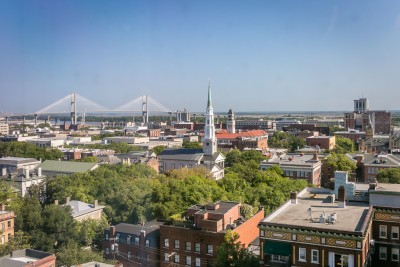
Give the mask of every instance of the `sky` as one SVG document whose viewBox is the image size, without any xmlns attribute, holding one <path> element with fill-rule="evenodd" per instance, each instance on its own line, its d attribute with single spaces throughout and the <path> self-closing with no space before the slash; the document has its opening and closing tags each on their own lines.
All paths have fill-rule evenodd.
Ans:
<svg viewBox="0 0 400 267">
<path fill-rule="evenodd" d="M 134 0 L 130 1 L 120 0 L 0 0 L 0 112 L 33 113 L 74 92 L 110 109 L 114 109 L 145 93 L 171 110 L 205 111 L 207 101 L 207 87 L 210 78 L 214 110 L 218 112 L 226 112 L 231 108 L 236 112 L 267 111 L 322 111 L 353 110 L 353 99 L 368 97 L 372 109 L 400 110 L 400 1 L 340 0 L 281 0 L 277 1 L 193 0 Z"/>
</svg>

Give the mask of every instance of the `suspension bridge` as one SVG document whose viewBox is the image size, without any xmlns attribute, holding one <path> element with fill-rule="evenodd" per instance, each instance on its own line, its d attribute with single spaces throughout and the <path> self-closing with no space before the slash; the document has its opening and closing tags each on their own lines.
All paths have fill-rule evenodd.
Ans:
<svg viewBox="0 0 400 267">
<path fill-rule="evenodd" d="M 86 113 L 132 113 L 134 114 L 140 112 L 143 117 L 143 122 L 148 122 L 149 112 L 156 113 L 166 113 L 171 114 L 175 112 L 163 105 L 153 98 L 147 95 L 143 95 L 131 100 L 128 102 L 118 107 L 113 109 L 106 107 L 76 93 L 71 93 L 61 98 L 47 106 L 35 112 L 34 111 L 35 125 L 37 122 L 37 118 L 44 115 L 48 116 L 52 114 L 63 114 L 70 113 L 71 117 L 71 124 L 77 124 L 78 111 L 83 120 Z"/>
</svg>

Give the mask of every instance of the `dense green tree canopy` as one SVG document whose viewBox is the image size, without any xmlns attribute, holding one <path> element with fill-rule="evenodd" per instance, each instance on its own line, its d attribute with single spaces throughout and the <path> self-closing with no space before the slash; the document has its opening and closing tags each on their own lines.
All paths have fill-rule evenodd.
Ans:
<svg viewBox="0 0 400 267">
<path fill-rule="evenodd" d="M 196 142 L 192 142 L 184 141 L 182 145 L 183 148 L 201 149 L 203 148 L 201 144 L 202 143 Z"/>
<path fill-rule="evenodd" d="M 60 150 L 56 149 L 51 149 L 41 148 L 29 143 L 23 142 L 0 142 L 0 157 L 17 157 L 34 158 L 38 160 L 40 159 L 45 160 L 49 159 L 50 160 L 55 160 L 61 158 L 63 158 L 63 154 Z"/>
<path fill-rule="evenodd" d="M 274 134 L 270 139 L 269 137 L 268 143 L 269 147 L 276 148 L 286 148 L 290 150 L 292 152 L 296 150 L 296 149 L 303 148 L 305 145 L 305 140 L 301 138 L 293 135 L 287 132 L 286 132 L 279 131 L 274 133 Z"/>
<path fill-rule="evenodd" d="M 351 172 L 355 171 L 356 168 L 356 164 L 348 157 L 344 154 L 331 153 L 331 154 L 324 158 L 323 160 L 323 164 L 330 165 L 333 170 L 340 171 L 346 171 Z"/>
<path fill-rule="evenodd" d="M 336 136 L 336 145 L 334 149 L 333 148 L 333 152 L 340 154 L 342 154 L 351 153 L 355 151 L 355 145 L 353 141 L 351 139 L 340 136 Z"/>
<path fill-rule="evenodd" d="M 386 169 L 380 170 L 376 176 L 378 182 L 383 183 L 387 183 L 400 184 L 400 169 L 396 168 L 390 168 Z"/>
</svg>

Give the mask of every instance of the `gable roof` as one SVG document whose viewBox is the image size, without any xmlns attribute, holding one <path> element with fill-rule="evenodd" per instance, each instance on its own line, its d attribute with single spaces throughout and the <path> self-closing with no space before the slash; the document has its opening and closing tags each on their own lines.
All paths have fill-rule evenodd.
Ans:
<svg viewBox="0 0 400 267">
<path fill-rule="evenodd" d="M 159 154 L 158 158 L 161 160 L 184 160 L 197 161 L 201 159 L 203 157 L 204 153 L 202 149 L 193 149 L 184 148 L 180 149 L 166 149 Z"/>
</svg>

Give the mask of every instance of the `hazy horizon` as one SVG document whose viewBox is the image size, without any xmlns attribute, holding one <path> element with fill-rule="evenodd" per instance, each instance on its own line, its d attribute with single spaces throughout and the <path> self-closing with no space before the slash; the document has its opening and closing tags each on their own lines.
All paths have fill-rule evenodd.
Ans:
<svg viewBox="0 0 400 267">
<path fill-rule="evenodd" d="M 400 1 L 285 1 L 169 1 L 137 0 L 133 1 L 77 0 L 63 1 L 41 0 L 2 0 L 0 4 L 0 88 L 2 95 L 0 112 L 27 113 L 35 112 L 74 91 L 97 103 L 117 107 L 146 93 L 171 110 L 205 110 L 209 76 L 211 80 L 214 109 L 220 112 L 231 109 L 239 111 L 254 110 L 269 110 L 273 112 L 353 110 L 353 99 L 367 97 L 373 110 L 398 110 L 397 88 L 400 83 L 400 49 Z"/>
</svg>

